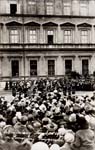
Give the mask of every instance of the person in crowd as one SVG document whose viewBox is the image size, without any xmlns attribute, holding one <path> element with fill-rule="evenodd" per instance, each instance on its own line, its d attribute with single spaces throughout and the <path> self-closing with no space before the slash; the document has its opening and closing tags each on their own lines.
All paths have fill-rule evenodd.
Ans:
<svg viewBox="0 0 95 150">
<path fill-rule="evenodd" d="M 74 134 L 72 133 L 67 132 L 64 136 L 65 143 L 64 144 L 60 149 L 61 150 L 71 150 L 71 145 L 74 141 Z"/>
<path fill-rule="evenodd" d="M 78 123 L 80 127 L 80 128 L 75 134 L 75 140 L 71 146 L 71 150 L 95 150 L 95 135 L 93 131 L 89 128 L 89 125 L 85 118 L 86 117 L 80 116 L 76 119 L 78 119 Z"/>
<path fill-rule="evenodd" d="M 76 137 L 78 137 L 81 132 L 87 131 L 88 135 L 90 134 L 92 135 L 88 136 L 86 140 L 89 140 L 89 138 L 92 138 L 91 142 L 93 139 L 93 130 L 95 135 L 95 133 L 94 128 L 95 130 L 95 120 L 94 122 L 95 117 L 94 92 L 92 97 L 86 96 L 79 96 L 74 94 L 77 87 L 81 88 L 86 84 L 83 80 L 77 81 L 70 79 L 65 78 L 65 79 L 52 79 L 46 78 L 48 79 L 39 79 L 29 82 L 30 81 L 24 82 L 18 82 L 12 85 L 13 91 L 15 87 L 15 89 L 16 93 L 15 93 L 13 101 L 6 101 L 5 98 L 0 97 L 0 130 L 2 134 L 4 128 L 8 125 L 11 125 L 15 130 L 16 135 L 12 135 L 14 136 L 14 140 L 18 141 L 17 136 L 19 135 L 22 140 L 18 142 L 20 142 L 27 138 L 30 142 L 33 138 L 35 143 L 39 141 L 47 141 L 49 137 L 50 138 L 49 142 L 51 143 L 49 144 L 58 144 L 62 146 L 63 145 L 63 150 L 66 146 L 68 150 L 69 149 L 71 144 L 71 148 L 74 149 L 76 146 Z M 75 133 L 75 141 L 72 145 L 72 141 L 66 141 L 68 138 L 65 139 L 66 136 L 65 135 L 69 129 L 70 130 Z M 86 127 L 87 123 L 84 128 L 82 127 L 79 120 L 79 116 L 80 116 L 84 117 L 89 125 L 90 129 L 89 129 L 87 125 Z M 26 142 L 19 146 L 19 149 L 24 149 L 20 147 L 26 146 L 28 150 L 29 146 Z M 84 139 L 86 135 L 87 134 L 84 134 Z M 83 122 L 84 125 L 87 122 Z M 92 143 L 89 144 L 93 145 L 93 142 Z M 91 84 L 88 81 L 87 83 Z M 64 146 L 64 142 L 65 140 L 65 144 Z M 86 88 L 87 85 L 84 87 Z M 59 133 L 60 130 L 60 135 Z"/>
</svg>

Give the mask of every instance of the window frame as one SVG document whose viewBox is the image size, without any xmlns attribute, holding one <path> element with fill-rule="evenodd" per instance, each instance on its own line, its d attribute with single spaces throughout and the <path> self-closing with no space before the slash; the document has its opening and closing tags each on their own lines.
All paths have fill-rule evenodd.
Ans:
<svg viewBox="0 0 95 150">
<path fill-rule="evenodd" d="M 71 7 L 72 5 L 71 5 L 71 2 L 65 2 L 63 1 L 63 15 L 71 15 Z M 68 11 L 68 10 L 70 10 Z M 68 9 L 69 8 L 69 9 Z M 68 12 L 69 12 L 69 13 Z"/>
<path fill-rule="evenodd" d="M 89 74 L 89 59 L 85 58 L 84 60 L 83 58 L 81 64 L 82 62 L 82 75 L 84 75 L 84 76 Z M 84 69 L 83 65 L 83 61 L 88 61 L 87 62 L 87 66 L 85 68 L 87 69 Z"/>
<path fill-rule="evenodd" d="M 68 74 L 72 71 L 73 67 L 73 60 L 71 59 L 65 59 L 65 74 Z M 70 70 L 69 68 L 67 72 L 66 68 L 67 70 L 66 65 L 66 61 L 71 61 L 71 67 Z"/>
<path fill-rule="evenodd" d="M 83 16 L 87 16 L 89 13 L 89 2 L 86 0 L 80 0 L 80 15 Z M 83 5 L 83 6 L 82 7 L 82 5 Z M 83 9 L 83 10 L 82 11 L 82 9 Z M 86 10 L 86 11 L 85 12 L 85 10 Z"/>
<path fill-rule="evenodd" d="M 15 28 L 11 28 L 9 29 L 9 43 L 12 44 L 14 43 L 14 44 L 20 43 L 20 30 L 19 29 L 15 27 Z M 13 31 L 17 31 L 18 33 L 17 34 L 12 34 L 11 32 Z M 13 39 L 14 38 L 14 39 Z M 13 40 L 13 41 L 12 41 Z"/>
<path fill-rule="evenodd" d="M 37 33 L 37 29 L 33 28 L 30 28 L 28 32 L 28 42 L 32 44 L 34 44 L 38 42 L 37 39 L 38 34 Z M 35 31 L 35 34 L 31 33 L 33 34 L 30 34 L 31 30 L 32 32 Z M 31 41 L 32 39 L 33 41 Z M 34 40 L 34 39 L 35 39 L 36 40 Z"/>
<path fill-rule="evenodd" d="M 35 1 L 31 0 L 28 0 L 27 3 L 27 13 L 29 14 L 33 13 L 31 14 L 36 14 L 37 10 L 37 4 L 36 0 Z M 35 10 L 35 11 L 32 10 L 36 9 Z"/>
<path fill-rule="evenodd" d="M 47 30 L 47 43 L 51 45 L 54 44 L 54 30 L 50 29 L 51 30 Z M 49 36 L 52 36 L 52 41 L 50 43 L 49 40 Z"/>
<path fill-rule="evenodd" d="M 14 60 L 13 59 L 11 60 L 11 75 L 12 75 L 12 77 L 19 77 L 20 76 L 20 61 L 18 59 L 14 59 Z M 14 67 L 12 66 L 13 65 L 13 62 L 16 62 L 17 61 L 18 62 L 18 69 L 17 69 L 17 67 Z M 13 75 L 13 70 L 12 69 L 14 68 L 15 70 L 18 70 L 18 75 Z M 16 69 L 15 68 L 16 68 Z"/>
<path fill-rule="evenodd" d="M 49 15 L 53 15 L 54 13 L 54 7 L 53 2 L 46 2 L 46 14 Z"/>
<path fill-rule="evenodd" d="M 80 41 L 82 44 L 86 44 L 90 42 L 89 34 L 89 30 L 87 29 L 81 29 L 80 32 Z M 82 32 L 84 31 L 85 34 L 86 32 L 88 33 L 83 35 Z"/>
<path fill-rule="evenodd" d="M 17 4 L 16 3 L 10 3 L 10 14 L 13 15 L 17 14 Z M 12 13 L 12 5 L 15 5 L 16 8 L 15 8 L 15 11 L 13 11 L 13 13 Z M 13 10 L 14 10 L 14 9 Z"/>
<path fill-rule="evenodd" d="M 67 28 L 69 29 L 64 29 L 63 32 L 63 39 L 64 43 L 67 43 L 68 44 L 73 42 L 73 35 L 72 31 L 73 33 L 72 29 Z M 70 31 L 70 34 L 66 35 L 65 36 L 65 32 L 69 33 L 67 32 Z"/>
<path fill-rule="evenodd" d="M 48 76 L 55 76 L 55 60 L 53 59 L 49 59 L 47 60 L 48 66 Z M 53 62 L 53 64 L 48 64 L 52 62 Z"/>
<path fill-rule="evenodd" d="M 36 59 L 30 59 L 29 63 L 30 61 L 30 77 L 35 76 L 39 75 L 38 74 L 38 60 Z M 31 69 L 31 65 L 32 67 L 31 62 L 36 62 L 36 65 L 32 64 L 37 67 L 35 68 L 37 69 Z M 36 72 L 36 74 L 31 74 L 31 70 L 32 71 Z"/>
</svg>

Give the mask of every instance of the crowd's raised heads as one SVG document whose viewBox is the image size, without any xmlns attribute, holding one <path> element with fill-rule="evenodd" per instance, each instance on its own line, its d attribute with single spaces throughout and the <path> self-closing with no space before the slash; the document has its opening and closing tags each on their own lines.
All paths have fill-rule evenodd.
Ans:
<svg viewBox="0 0 95 150">
<path fill-rule="evenodd" d="M 71 133 L 66 133 L 64 137 L 65 142 L 68 143 L 73 143 L 74 141 L 74 135 Z"/>
<path fill-rule="evenodd" d="M 77 114 L 73 113 L 69 116 L 69 121 L 72 122 L 76 122 L 76 115 Z"/>
<path fill-rule="evenodd" d="M 50 150 L 60 150 L 60 148 L 58 144 L 53 144 L 52 146 L 51 144 Z"/>
<path fill-rule="evenodd" d="M 21 120 L 22 115 L 21 112 L 16 112 L 16 116 L 18 120 Z"/>
<path fill-rule="evenodd" d="M 36 143 L 31 146 L 31 150 L 49 150 L 49 148 L 47 144 L 43 142 L 38 142 Z"/>
<path fill-rule="evenodd" d="M 65 128 L 63 127 L 58 129 L 58 134 L 64 136 L 66 133 L 67 132 Z"/>
</svg>

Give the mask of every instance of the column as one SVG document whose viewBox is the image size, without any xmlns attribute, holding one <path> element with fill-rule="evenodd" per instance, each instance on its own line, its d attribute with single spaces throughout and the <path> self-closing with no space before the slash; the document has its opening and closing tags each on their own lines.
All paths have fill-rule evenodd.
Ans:
<svg viewBox="0 0 95 150">
<path fill-rule="evenodd" d="M 90 33 L 91 37 L 90 42 L 93 43 L 95 43 L 95 27 L 93 26 L 92 25 L 91 35 Z"/>
<path fill-rule="evenodd" d="M 81 63 L 81 59 L 77 56 L 79 55 L 76 55 L 74 66 L 75 71 L 79 73 L 80 75 L 82 72 Z"/>
<path fill-rule="evenodd" d="M 57 39 L 58 43 L 63 43 L 63 29 L 61 32 L 61 28 L 59 24 L 58 27 L 58 35 L 57 33 L 58 37 L 58 41 Z"/>
<path fill-rule="evenodd" d="M 75 42 L 75 43 L 79 43 L 79 32 L 76 24 L 75 27 L 75 40 L 74 38 Z"/>
<path fill-rule="evenodd" d="M 3 58 L 4 57 L 0 56 L 0 77 L 2 77 L 2 62 Z"/>
<path fill-rule="evenodd" d="M 64 66 L 63 65 L 63 60 L 61 56 L 58 56 L 56 63 L 56 74 L 59 75 L 63 75 Z"/>
<path fill-rule="evenodd" d="M 42 24 L 40 27 L 40 37 L 39 42 L 43 44 L 44 42 L 44 32 Z"/>
<path fill-rule="evenodd" d="M 2 41 L 2 43 L 9 43 L 9 37 L 6 25 L 4 25 L 3 28 Z"/>
</svg>

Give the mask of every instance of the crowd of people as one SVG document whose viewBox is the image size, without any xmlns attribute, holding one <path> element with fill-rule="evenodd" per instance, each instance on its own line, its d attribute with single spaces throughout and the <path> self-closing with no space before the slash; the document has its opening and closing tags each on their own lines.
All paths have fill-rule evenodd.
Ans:
<svg viewBox="0 0 95 150">
<path fill-rule="evenodd" d="M 53 80 L 49 79 L 48 80 L 51 85 L 54 84 L 55 84 L 56 80 L 57 80 L 57 81 L 61 88 L 62 87 L 63 89 L 63 86 L 68 89 L 67 83 L 69 83 L 71 87 L 72 88 L 73 88 L 77 91 L 91 91 L 95 90 L 95 78 L 93 77 L 83 78 L 85 77 L 77 78 L 70 78 L 72 77 L 68 78 L 68 76 L 65 76 L 65 77 L 57 79 L 51 79 Z M 12 88 L 13 83 L 11 79 L 10 81 L 6 81 L 5 88 L 5 90 L 11 90 Z M 31 82 L 31 84 L 34 84 L 32 83 L 36 81 L 34 80 L 30 81 L 32 80 L 27 80 L 27 82 Z M 44 84 L 46 84 L 47 80 L 48 79 L 44 79 Z"/>
<path fill-rule="evenodd" d="M 6 150 L 16 149 L 35 150 L 39 150 L 39 148 L 42 150 L 94 150 L 95 148 L 95 93 L 93 90 L 93 96 L 87 96 L 89 95 L 81 96 L 75 95 L 76 90 L 75 89 L 75 83 L 73 80 L 53 79 L 55 80 L 45 79 L 37 79 L 37 80 L 25 82 L 24 81 L 18 82 L 14 82 L 12 85 L 12 90 L 13 100 L 6 101 L 5 97 L 0 97 L 0 148 Z"/>
</svg>

